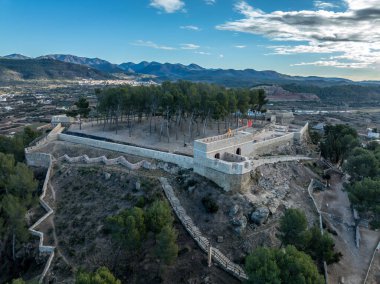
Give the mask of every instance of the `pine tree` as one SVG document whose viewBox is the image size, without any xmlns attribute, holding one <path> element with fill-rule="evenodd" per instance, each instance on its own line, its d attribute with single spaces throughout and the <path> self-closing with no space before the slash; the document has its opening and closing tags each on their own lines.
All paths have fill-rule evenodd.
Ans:
<svg viewBox="0 0 380 284">
<path fill-rule="evenodd" d="M 178 246 L 176 243 L 177 237 L 178 235 L 176 231 L 172 226 L 168 225 L 167 225 L 163 227 L 161 231 L 157 236 L 156 253 L 157 257 L 161 259 L 164 263 L 168 265 L 173 264 L 177 257 L 178 253 Z"/>
</svg>

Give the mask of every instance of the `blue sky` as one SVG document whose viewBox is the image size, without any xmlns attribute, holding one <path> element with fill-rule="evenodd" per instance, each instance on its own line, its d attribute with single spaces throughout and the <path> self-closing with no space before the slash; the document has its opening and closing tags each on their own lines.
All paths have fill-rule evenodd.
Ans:
<svg viewBox="0 0 380 284">
<path fill-rule="evenodd" d="M 190 64 L 195 63 L 205 67 L 242 69 L 273 70 L 292 75 L 338 76 L 359 80 L 369 79 L 380 80 L 380 0 L 336 0 L 332 1 L 290 0 L 91 0 L 0 0 L 0 55 L 19 53 L 33 57 L 41 55 L 59 53 L 106 59 L 114 63 L 150 61 Z"/>
</svg>

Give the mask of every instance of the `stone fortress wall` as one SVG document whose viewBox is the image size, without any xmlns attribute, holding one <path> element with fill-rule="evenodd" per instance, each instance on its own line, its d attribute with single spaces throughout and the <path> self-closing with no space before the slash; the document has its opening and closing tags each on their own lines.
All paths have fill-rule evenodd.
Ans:
<svg viewBox="0 0 380 284">
<path fill-rule="evenodd" d="M 242 130 L 229 134 L 202 139 L 194 141 L 194 171 L 199 174 L 210 179 L 227 191 L 234 190 L 244 190 L 250 178 L 250 172 L 263 164 L 280 162 L 285 161 L 299 160 L 307 157 L 287 156 L 282 156 L 260 159 L 251 159 L 259 155 L 269 154 L 278 147 L 285 145 L 290 145 L 296 142 L 302 142 L 308 129 L 308 122 L 301 129 L 288 133 L 282 130 L 275 132 L 261 142 L 255 139 L 258 135 L 265 134 L 266 128 L 254 134 Z"/>
<path fill-rule="evenodd" d="M 58 140 L 70 142 L 108 150 L 115 151 L 128 154 L 162 161 L 174 164 L 187 169 L 193 168 L 193 158 L 185 156 L 159 151 L 149 149 L 126 145 L 87 138 L 64 134 L 60 133 L 58 136 Z"/>
</svg>

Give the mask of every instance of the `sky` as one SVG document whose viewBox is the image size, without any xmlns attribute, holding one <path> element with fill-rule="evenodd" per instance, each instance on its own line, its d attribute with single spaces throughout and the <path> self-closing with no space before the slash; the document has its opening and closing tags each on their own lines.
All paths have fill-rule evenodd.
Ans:
<svg viewBox="0 0 380 284">
<path fill-rule="evenodd" d="M 49 54 L 70 54 L 87 57 L 98 57 L 114 63 L 152 61 L 188 64 L 195 63 L 207 68 L 273 70 L 290 75 L 334 77 L 341 77 L 357 80 L 380 80 L 380 0 L 333 0 L 325 1 L 303 0 L 93 0 L 0 0 L 0 56 L 15 53 L 19 53 L 33 57 Z"/>
</svg>

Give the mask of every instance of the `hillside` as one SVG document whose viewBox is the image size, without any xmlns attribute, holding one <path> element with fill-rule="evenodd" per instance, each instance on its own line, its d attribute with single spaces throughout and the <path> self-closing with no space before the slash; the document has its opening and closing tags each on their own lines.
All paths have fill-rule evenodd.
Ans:
<svg viewBox="0 0 380 284">
<path fill-rule="evenodd" d="M 312 93 L 302 92 L 291 92 L 283 89 L 282 87 L 274 85 L 263 85 L 253 88 L 256 89 L 263 89 L 265 92 L 267 97 L 271 102 L 290 101 L 319 101 L 320 99 L 318 96 Z"/>
<path fill-rule="evenodd" d="M 380 85 L 372 84 L 374 85 L 356 85 L 352 84 L 327 86 L 324 87 L 312 85 L 288 84 L 282 86 L 285 90 L 294 93 L 311 93 L 317 95 L 322 101 L 335 103 L 340 102 L 352 103 L 357 106 L 361 104 L 366 102 L 374 104 L 380 102 Z"/>
<path fill-rule="evenodd" d="M 56 54 L 52 54 L 50 55 L 46 55 L 35 58 L 38 59 L 51 59 L 58 60 L 64 62 L 83 65 L 96 69 L 103 72 L 114 73 L 119 73 L 124 71 L 115 64 L 113 64 L 105 60 L 104 60 L 97 58 L 92 58 L 82 57 L 71 55 Z"/>
<path fill-rule="evenodd" d="M 110 79 L 114 78 L 112 75 L 90 68 L 86 66 L 49 59 L 8 59 L 0 58 L 0 81 L 24 80 L 37 79 L 58 79 L 62 80 L 85 79 Z"/>
</svg>

